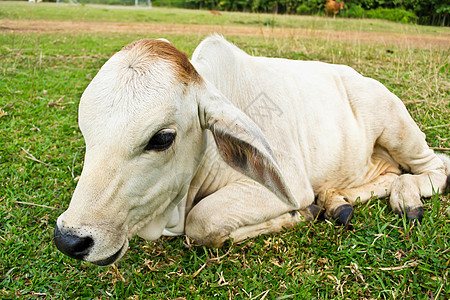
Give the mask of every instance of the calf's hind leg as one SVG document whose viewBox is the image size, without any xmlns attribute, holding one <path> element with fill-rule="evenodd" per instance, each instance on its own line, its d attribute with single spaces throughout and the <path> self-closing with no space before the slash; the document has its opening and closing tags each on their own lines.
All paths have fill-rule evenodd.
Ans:
<svg viewBox="0 0 450 300">
<path fill-rule="evenodd" d="M 430 197 L 438 191 L 442 193 L 445 189 L 447 177 L 445 167 L 443 162 L 428 146 L 426 142 L 424 132 L 423 134 L 410 116 L 402 103 L 395 103 L 394 109 L 390 110 L 394 115 L 386 117 L 397 120 L 385 128 L 377 143 L 386 149 L 395 161 L 402 166 L 401 167 L 412 174 L 402 174 L 393 182 L 391 187 L 390 202 L 393 211 L 400 215 L 406 214 L 407 219 L 421 219 L 423 216 L 423 205 L 421 201 L 421 197 Z"/>
<path fill-rule="evenodd" d="M 388 196 L 390 192 L 392 183 L 400 176 L 395 173 L 387 173 L 379 176 L 370 182 L 359 187 L 346 189 L 328 189 L 318 194 L 317 199 L 317 205 L 325 209 L 325 216 L 327 219 L 334 220 L 339 224 L 348 225 L 353 215 L 353 205 L 356 203 L 363 203 L 375 196 L 381 198 Z"/>
</svg>

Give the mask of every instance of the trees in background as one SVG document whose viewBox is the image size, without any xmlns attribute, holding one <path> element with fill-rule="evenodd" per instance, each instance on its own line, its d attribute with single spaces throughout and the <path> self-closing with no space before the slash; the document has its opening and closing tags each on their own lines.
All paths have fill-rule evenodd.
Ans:
<svg viewBox="0 0 450 300">
<path fill-rule="evenodd" d="M 424 25 L 429 25 L 450 26 L 450 0 L 337 0 L 345 2 L 345 9 L 337 15 L 341 17 L 358 18 L 372 18 L 383 19 L 405 23 L 416 23 Z M 315 15 L 324 15 L 324 9 L 326 0 L 152 0 L 155 6 L 165 6 L 198 9 L 205 9 L 231 11 L 257 12 L 286 14 Z M 134 5 L 135 0 L 77 0 L 81 3 L 98 3 L 115 5 L 119 4 L 124 5 Z M 43 0 L 46 1 L 57 1 L 55 0 Z"/>
<path fill-rule="evenodd" d="M 356 6 L 360 7 L 366 11 L 368 11 L 369 16 L 371 10 L 378 10 L 380 15 L 388 12 L 382 9 L 388 9 L 392 11 L 391 14 L 399 13 L 400 10 L 413 12 L 417 18 L 417 22 L 421 24 L 449 26 L 450 2 L 445 0 L 348 0 L 349 7 Z M 408 20 L 403 20 L 409 23 L 414 23 L 414 19 L 410 19 L 410 17 L 405 15 Z M 397 21 L 402 21 L 401 19 Z"/>
<path fill-rule="evenodd" d="M 406 23 L 416 23 L 428 25 L 433 25 L 450 26 L 450 2 L 446 0 L 341 0 L 346 3 L 346 7 L 339 15 L 344 17 L 363 18 L 377 18 Z M 231 11 L 263 12 L 311 15 L 323 15 L 326 0 L 179 0 L 179 6 L 177 1 L 171 1 L 172 5 L 189 8 L 217 9 Z M 155 5 L 159 2 L 164 2 L 164 0 L 156 0 Z"/>
</svg>

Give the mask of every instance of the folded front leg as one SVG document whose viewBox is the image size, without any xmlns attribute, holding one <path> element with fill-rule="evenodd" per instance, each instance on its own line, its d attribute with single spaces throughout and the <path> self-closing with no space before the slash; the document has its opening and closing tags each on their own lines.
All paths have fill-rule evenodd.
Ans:
<svg viewBox="0 0 450 300">
<path fill-rule="evenodd" d="M 302 221 L 309 221 L 314 219 L 313 210 L 307 209 L 296 211 L 283 202 L 263 186 L 249 179 L 246 179 L 230 184 L 210 195 L 202 199 L 192 209 L 189 213 L 186 220 L 185 231 L 187 235 L 194 239 L 197 244 L 214 247 L 221 247 L 225 241 L 231 238 L 236 242 L 265 233 L 276 232 L 284 228 L 289 228 Z"/>
</svg>

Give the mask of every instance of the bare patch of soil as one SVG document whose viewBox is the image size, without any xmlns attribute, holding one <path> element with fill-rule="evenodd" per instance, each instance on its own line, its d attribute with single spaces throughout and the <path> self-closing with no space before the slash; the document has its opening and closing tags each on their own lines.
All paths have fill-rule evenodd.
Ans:
<svg viewBox="0 0 450 300">
<path fill-rule="evenodd" d="M 450 35 L 399 34 L 374 32 L 341 31 L 321 30 L 315 30 L 296 28 L 278 28 L 235 26 L 205 25 L 181 24 L 162 24 L 140 23 L 112 22 L 72 21 L 26 20 L 10 20 L 4 19 L 0 21 L 0 32 L 61 33 L 88 32 L 112 32 L 125 33 L 130 32 L 137 33 L 196 34 L 205 35 L 213 33 L 217 33 L 229 36 L 254 36 L 277 37 L 292 37 L 315 38 L 334 41 L 341 41 L 370 43 L 425 48 L 435 47 L 450 48 Z"/>
</svg>

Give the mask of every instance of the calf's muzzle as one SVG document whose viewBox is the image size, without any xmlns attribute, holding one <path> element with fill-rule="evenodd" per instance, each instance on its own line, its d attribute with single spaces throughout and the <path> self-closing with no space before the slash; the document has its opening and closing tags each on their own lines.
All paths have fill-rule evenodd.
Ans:
<svg viewBox="0 0 450 300">
<path fill-rule="evenodd" d="M 56 247 L 63 253 L 72 258 L 83 260 L 84 258 L 89 252 L 94 243 L 93 239 L 89 236 L 85 237 L 80 237 L 76 235 L 68 233 L 63 233 L 56 225 L 54 233 L 54 239 Z"/>
</svg>

